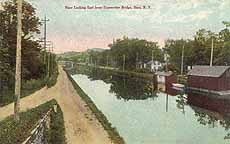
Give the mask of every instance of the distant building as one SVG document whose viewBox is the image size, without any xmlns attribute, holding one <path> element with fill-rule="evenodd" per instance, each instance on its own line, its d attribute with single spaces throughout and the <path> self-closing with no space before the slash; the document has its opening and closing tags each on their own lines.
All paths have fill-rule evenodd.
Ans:
<svg viewBox="0 0 230 144">
<path fill-rule="evenodd" d="M 151 61 L 153 60 L 149 61 L 147 64 L 147 67 L 151 69 L 150 70 L 151 72 L 155 72 L 159 71 L 163 69 L 163 63 L 162 63 L 159 61 Z"/>
<path fill-rule="evenodd" d="M 157 78 L 158 83 L 176 83 L 176 76 L 172 73 L 174 72 L 169 71 L 171 72 L 156 72 Z"/>
<path fill-rule="evenodd" d="M 156 72 L 157 78 L 157 79 L 158 84 L 163 84 L 164 88 L 165 86 L 164 90 L 165 92 L 172 95 L 176 95 L 176 91 L 172 89 L 173 83 L 177 83 L 177 76 L 170 71 L 171 72 Z"/>
<path fill-rule="evenodd" d="M 143 69 L 147 68 L 147 66 L 146 62 L 140 61 L 138 63 L 137 61 L 137 66 L 139 69 Z"/>
<path fill-rule="evenodd" d="M 207 66 L 193 66 L 192 71 L 191 69 L 188 73 L 188 89 L 195 90 L 197 90 L 207 92 L 213 91 L 215 94 L 215 91 L 226 91 L 230 90 L 230 66 L 211 66 L 213 67 Z"/>
</svg>

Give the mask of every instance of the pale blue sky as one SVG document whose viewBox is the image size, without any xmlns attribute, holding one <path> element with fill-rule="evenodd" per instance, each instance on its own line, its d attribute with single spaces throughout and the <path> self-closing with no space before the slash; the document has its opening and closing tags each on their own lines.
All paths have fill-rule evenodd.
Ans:
<svg viewBox="0 0 230 144">
<path fill-rule="evenodd" d="M 107 45 L 112 42 L 113 38 L 120 38 L 125 35 L 129 37 L 133 37 L 142 38 L 155 41 L 158 41 L 160 46 L 164 46 L 164 40 L 170 38 L 191 38 L 199 28 L 205 28 L 216 32 L 223 28 L 224 28 L 222 21 L 230 21 L 230 0 L 29 0 L 37 9 L 37 14 L 41 17 L 47 16 L 50 20 L 48 23 L 48 38 L 55 42 L 55 48 L 57 52 L 72 51 L 82 51 L 88 48 L 96 47 L 107 48 Z M 120 5 L 150 5 L 152 9 L 146 10 L 66 10 L 64 6 L 74 6 L 74 5 L 78 6 L 95 5 L 122 6 Z"/>
</svg>

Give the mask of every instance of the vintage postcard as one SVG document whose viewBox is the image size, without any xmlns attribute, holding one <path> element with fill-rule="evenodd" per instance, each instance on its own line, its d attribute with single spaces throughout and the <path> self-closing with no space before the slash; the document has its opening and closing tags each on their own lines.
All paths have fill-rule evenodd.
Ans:
<svg viewBox="0 0 230 144">
<path fill-rule="evenodd" d="M 0 0 L 0 144 L 136 144 L 230 144 L 230 0 Z"/>
</svg>

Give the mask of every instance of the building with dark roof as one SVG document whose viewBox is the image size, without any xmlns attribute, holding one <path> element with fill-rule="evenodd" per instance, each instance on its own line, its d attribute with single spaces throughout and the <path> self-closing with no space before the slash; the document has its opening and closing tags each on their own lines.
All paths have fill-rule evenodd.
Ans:
<svg viewBox="0 0 230 144">
<path fill-rule="evenodd" d="M 193 89 L 198 89 L 202 91 L 229 91 L 230 89 L 230 66 L 211 66 L 213 67 L 207 66 L 194 66 L 188 73 L 188 88 Z"/>
</svg>

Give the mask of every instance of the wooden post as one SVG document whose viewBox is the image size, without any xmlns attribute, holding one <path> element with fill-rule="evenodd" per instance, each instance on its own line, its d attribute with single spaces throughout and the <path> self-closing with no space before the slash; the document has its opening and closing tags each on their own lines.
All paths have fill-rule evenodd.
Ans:
<svg viewBox="0 0 230 144">
<path fill-rule="evenodd" d="M 50 77 L 50 50 L 48 50 L 48 55 L 47 68 L 47 77 Z"/>
<path fill-rule="evenodd" d="M 106 65 L 108 68 L 109 64 L 109 56 L 107 54 L 107 63 Z"/>
<path fill-rule="evenodd" d="M 139 57 L 139 53 L 137 51 L 136 56 L 136 69 L 138 69 L 138 65 Z"/>
<path fill-rule="evenodd" d="M 123 71 L 125 71 L 125 64 L 126 58 L 124 53 L 123 58 Z"/>
<path fill-rule="evenodd" d="M 213 64 L 213 37 L 212 39 L 211 52 L 210 64 L 210 68 Z"/>
<path fill-rule="evenodd" d="M 183 44 L 182 52 L 181 65 L 181 75 L 183 75 L 183 71 L 184 61 L 184 48 L 185 46 Z"/>
<path fill-rule="evenodd" d="M 14 111 L 14 119 L 17 121 L 19 121 L 20 117 L 19 118 L 20 104 L 21 88 L 21 46 L 22 30 L 22 0 L 17 0 L 17 32 L 17 42 L 16 59 L 16 63 L 15 80 L 15 94 Z"/>
</svg>

